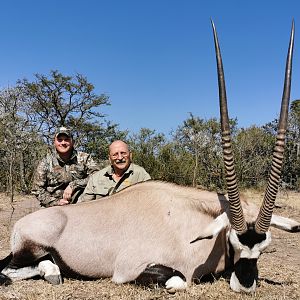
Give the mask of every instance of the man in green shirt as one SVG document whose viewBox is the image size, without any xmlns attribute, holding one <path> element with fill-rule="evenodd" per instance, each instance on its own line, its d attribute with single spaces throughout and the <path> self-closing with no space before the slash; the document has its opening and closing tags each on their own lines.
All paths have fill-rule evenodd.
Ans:
<svg viewBox="0 0 300 300">
<path fill-rule="evenodd" d="M 109 160 L 111 165 L 91 175 L 88 182 L 83 194 L 79 202 L 89 201 L 110 195 L 123 189 L 133 184 L 151 179 L 150 175 L 142 167 L 132 163 L 132 154 L 129 150 L 128 146 L 124 141 L 117 140 L 112 143 L 109 147 Z"/>
<path fill-rule="evenodd" d="M 47 207 L 61 205 L 65 205 L 71 203 L 76 203 L 83 192 L 88 181 L 88 177 L 94 172 L 100 170 L 97 164 L 89 154 L 74 149 L 74 140 L 71 131 L 64 127 L 60 127 L 55 134 L 54 139 L 54 150 L 46 156 L 39 164 L 35 173 L 33 184 L 32 192 L 40 202 L 40 206 Z"/>
</svg>

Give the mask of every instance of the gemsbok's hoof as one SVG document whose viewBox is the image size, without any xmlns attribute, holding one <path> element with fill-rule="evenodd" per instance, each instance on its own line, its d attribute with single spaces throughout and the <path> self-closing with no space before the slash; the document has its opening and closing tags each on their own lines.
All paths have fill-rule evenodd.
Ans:
<svg viewBox="0 0 300 300">
<path fill-rule="evenodd" d="M 53 285 L 57 285 L 62 284 L 62 279 L 61 275 L 47 275 L 49 276 L 44 276 L 44 278 L 45 280 Z"/>
<path fill-rule="evenodd" d="M 181 277 L 177 276 L 174 276 L 172 277 L 166 281 L 165 286 L 168 292 L 172 294 L 179 290 L 185 290 L 187 287 L 187 283 Z"/>
<path fill-rule="evenodd" d="M 50 261 L 51 260 L 44 260 L 46 261 L 41 261 L 38 266 L 40 273 L 40 274 L 45 280 L 54 285 L 62 284 L 62 277 L 58 266 Z"/>
</svg>

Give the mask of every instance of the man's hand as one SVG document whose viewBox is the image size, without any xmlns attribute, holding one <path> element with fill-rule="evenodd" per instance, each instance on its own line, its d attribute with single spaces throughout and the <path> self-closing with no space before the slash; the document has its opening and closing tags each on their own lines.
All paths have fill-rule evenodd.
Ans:
<svg viewBox="0 0 300 300">
<path fill-rule="evenodd" d="M 69 201 L 65 199 L 61 199 L 56 203 L 60 206 L 69 204 Z"/>
<path fill-rule="evenodd" d="M 68 187 L 64 190 L 63 197 L 63 199 L 69 201 L 71 198 L 73 190 L 72 189 L 70 186 L 66 186 Z"/>
</svg>

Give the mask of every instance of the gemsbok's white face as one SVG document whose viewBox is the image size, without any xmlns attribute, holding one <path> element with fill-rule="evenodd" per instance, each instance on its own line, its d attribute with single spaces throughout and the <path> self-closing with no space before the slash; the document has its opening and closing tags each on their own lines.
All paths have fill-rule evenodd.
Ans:
<svg viewBox="0 0 300 300">
<path fill-rule="evenodd" d="M 249 228 L 243 235 L 238 235 L 235 230 L 231 230 L 229 236 L 229 240 L 234 250 L 234 266 L 233 271 L 231 275 L 230 282 L 230 286 L 234 291 L 238 292 L 242 291 L 247 292 L 254 292 L 256 287 L 258 277 L 257 262 L 258 259 L 263 250 L 267 248 L 271 242 L 271 235 L 269 231 L 265 233 L 257 234 L 254 228 Z"/>
</svg>

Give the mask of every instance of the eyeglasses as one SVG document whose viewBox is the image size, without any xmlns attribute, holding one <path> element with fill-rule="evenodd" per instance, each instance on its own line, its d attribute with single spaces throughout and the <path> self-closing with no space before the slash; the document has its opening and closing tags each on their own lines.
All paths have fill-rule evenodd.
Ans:
<svg viewBox="0 0 300 300">
<path fill-rule="evenodd" d="M 125 158 L 123 157 L 128 157 L 129 155 L 129 153 L 127 152 L 118 152 L 116 153 L 115 153 L 111 155 L 110 156 L 114 159 L 116 159 L 120 157 Z"/>
</svg>

